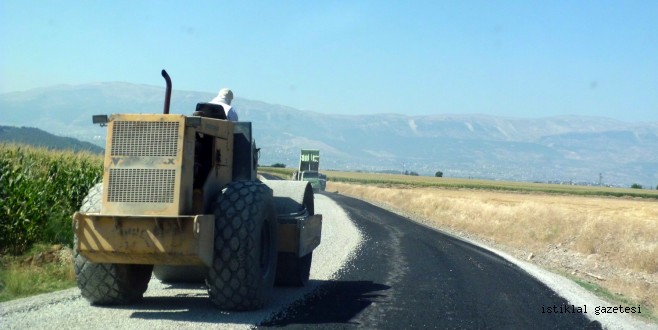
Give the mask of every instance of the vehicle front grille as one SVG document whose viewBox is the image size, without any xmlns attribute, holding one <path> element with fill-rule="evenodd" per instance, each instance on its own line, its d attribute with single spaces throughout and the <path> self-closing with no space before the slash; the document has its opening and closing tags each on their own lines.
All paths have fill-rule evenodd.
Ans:
<svg viewBox="0 0 658 330">
<path fill-rule="evenodd" d="M 172 169 L 123 169 L 110 169 L 108 191 L 107 197 L 109 202 L 150 203 L 174 203 L 175 179 L 176 171 Z"/>
<path fill-rule="evenodd" d="M 128 156 L 177 157 L 178 148 L 179 122 L 159 122 L 129 121 L 117 121 L 113 123 L 111 147 L 111 156 Z"/>
</svg>

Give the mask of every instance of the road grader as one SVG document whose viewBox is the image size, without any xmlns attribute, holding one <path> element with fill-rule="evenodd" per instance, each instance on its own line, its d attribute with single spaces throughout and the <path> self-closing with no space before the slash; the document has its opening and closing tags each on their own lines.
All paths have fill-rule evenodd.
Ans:
<svg viewBox="0 0 658 330">
<path fill-rule="evenodd" d="M 74 267 L 77 283 L 83 297 L 94 305 L 110 305 L 134 303 L 142 299 L 152 275 L 164 282 L 205 281 L 210 299 L 222 310 L 244 311 L 262 308 L 269 301 L 274 285 L 301 286 L 308 282 L 314 249 L 321 243 L 322 215 L 315 214 L 313 190 L 308 182 L 257 179 L 257 165 L 259 153 L 253 138 L 251 122 L 229 122 L 221 105 L 200 102 L 191 116 L 169 113 L 171 94 L 171 80 L 165 71 L 161 72 L 167 83 L 163 114 L 118 114 L 93 116 L 93 122 L 108 128 L 102 180 L 90 190 L 80 210 L 73 215 L 74 241 Z"/>
</svg>

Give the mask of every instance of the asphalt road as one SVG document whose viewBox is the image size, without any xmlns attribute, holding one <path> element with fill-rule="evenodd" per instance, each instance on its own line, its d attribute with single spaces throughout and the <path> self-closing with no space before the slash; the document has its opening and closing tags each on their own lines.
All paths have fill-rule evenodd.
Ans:
<svg viewBox="0 0 658 330">
<path fill-rule="evenodd" d="M 569 302 L 513 264 L 488 251 L 445 234 L 435 231 L 362 201 L 335 194 L 326 194 L 341 206 L 362 233 L 364 242 L 358 254 L 343 270 L 335 280 L 321 287 L 312 298 L 300 302 L 289 312 L 263 324 L 261 328 L 275 327 L 302 328 L 316 327 L 342 329 L 348 327 L 359 327 L 371 329 L 413 329 L 428 328 L 451 329 L 600 329 L 600 323 L 591 321 L 580 313 L 543 313 L 555 306 L 572 306 Z"/>
</svg>

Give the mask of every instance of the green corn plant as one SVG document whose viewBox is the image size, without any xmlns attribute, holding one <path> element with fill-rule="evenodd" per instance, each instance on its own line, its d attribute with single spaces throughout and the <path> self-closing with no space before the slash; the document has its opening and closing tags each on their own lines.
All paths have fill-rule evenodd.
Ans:
<svg viewBox="0 0 658 330">
<path fill-rule="evenodd" d="M 36 243 L 53 243 L 70 244 L 72 240 L 71 215 L 80 207 L 82 200 L 91 186 L 100 180 L 102 173 L 102 160 L 100 156 L 27 147 L 11 145 L 0 145 L 0 253 L 21 254 Z"/>
</svg>

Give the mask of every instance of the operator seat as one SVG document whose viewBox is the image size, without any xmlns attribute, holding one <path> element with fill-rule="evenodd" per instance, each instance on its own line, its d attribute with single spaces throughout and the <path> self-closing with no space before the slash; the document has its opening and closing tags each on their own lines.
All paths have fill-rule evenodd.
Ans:
<svg viewBox="0 0 658 330">
<path fill-rule="evenodd" d="M 191 115 L 195 116 L 199 116 L 225 120 L 227 119 L 223 106 L 218 104 L 202 102 L 203 103 L 197 103 L 196 107 L 196 111 Z"/>
</svg>

